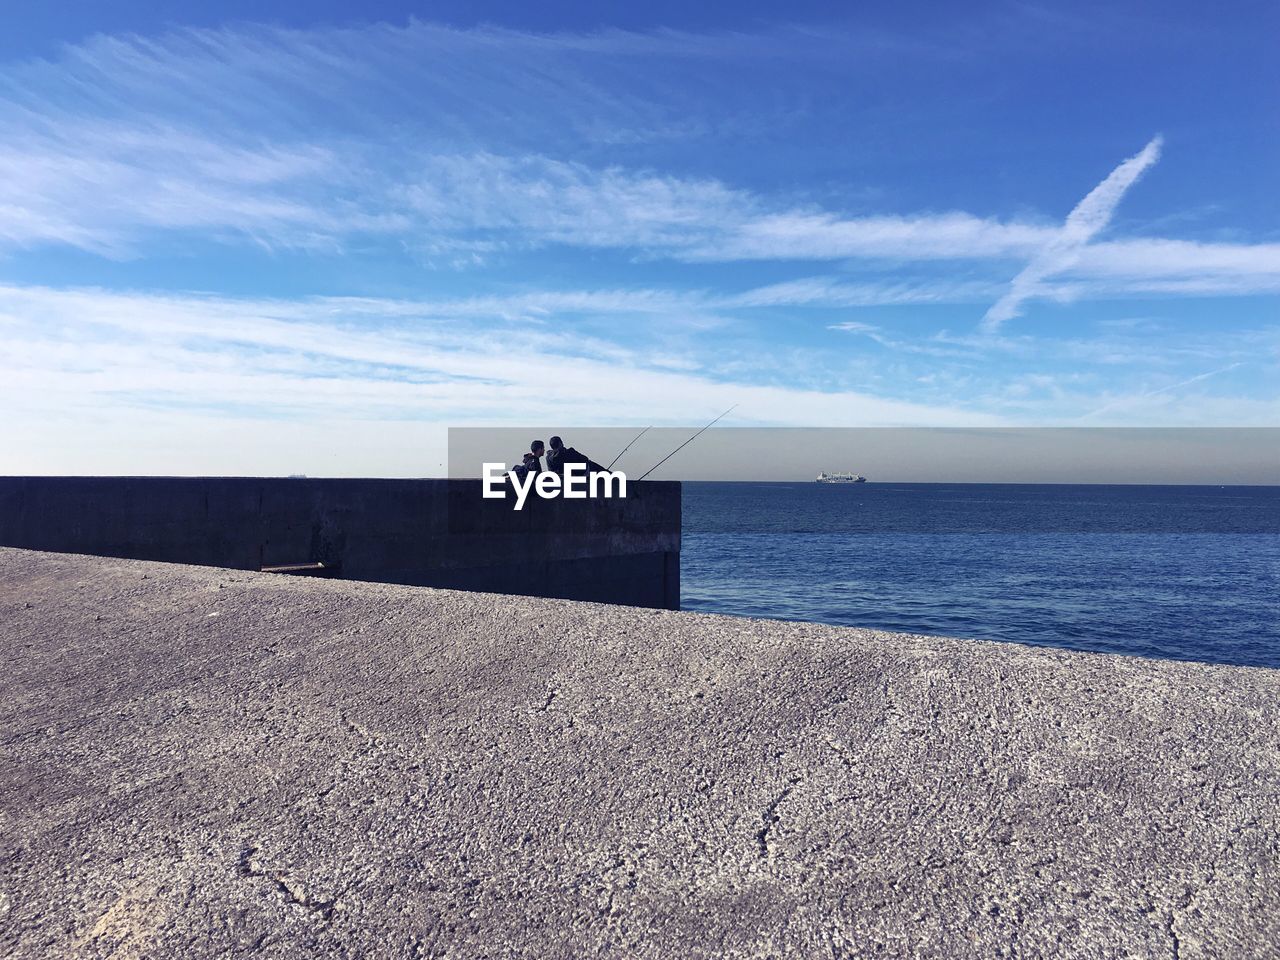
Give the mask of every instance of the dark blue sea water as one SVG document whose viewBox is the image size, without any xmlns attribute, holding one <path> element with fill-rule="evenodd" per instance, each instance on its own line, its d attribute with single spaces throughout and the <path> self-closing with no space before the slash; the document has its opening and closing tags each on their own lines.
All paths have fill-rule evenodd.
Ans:
<svg viewBox="0 0 1280 960">
<path fill-rule="evenodd" d="M 1280 487 L 1253 487 L 752 483 L 685 483 L 683 499 L 682 606 L 689 610 L 818 622 L 1200 661 L 1280 667 Z"/>
</svg>

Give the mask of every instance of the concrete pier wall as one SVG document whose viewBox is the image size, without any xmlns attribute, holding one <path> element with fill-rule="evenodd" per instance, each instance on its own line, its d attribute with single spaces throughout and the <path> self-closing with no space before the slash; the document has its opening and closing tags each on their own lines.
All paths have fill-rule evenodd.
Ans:
<svg viewBox="0 0 1280 960">
<path fill-rule="evenodd" d="M 675 609 L 679 604 L 680 484 L 667 482 L 630 484 L 626 499 L 544 500 L 531 496 L 520 512 L 508 501 L 483 499 L 479 480 L 60 477 L 4 477 L 0 479 L 0 546 L 261 571 L 273 567 L 323 564 L 314 572 L 343 579 L 443 587 Z"/>
</svg>

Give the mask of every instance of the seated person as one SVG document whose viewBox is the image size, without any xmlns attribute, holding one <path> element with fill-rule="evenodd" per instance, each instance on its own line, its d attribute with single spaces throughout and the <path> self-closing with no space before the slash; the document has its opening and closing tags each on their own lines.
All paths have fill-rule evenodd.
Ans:
<svg viewBox="0 0 1280 960">
<path fill-rule="evenodd" d="M 537 456 L 532 452 L 524 454 L 522 462 L 513 466 L 511 471 L 516 477 L 522 481 L 531 473 L 536 473 L 541 472 L 541 468 Z"/>
<path fill-rule="evenodd" d="M 581 463 L 586 465 L 588 473 L 604 471 L 606 468 L 592 460 L 572 447 L 564 447 L 562 439 L 558 436 L 551 436 L 550 441 L 550 450 L 547 454 L 547 469 L 563 475 L 565 465 L 569 463 Z"/>
</svg>

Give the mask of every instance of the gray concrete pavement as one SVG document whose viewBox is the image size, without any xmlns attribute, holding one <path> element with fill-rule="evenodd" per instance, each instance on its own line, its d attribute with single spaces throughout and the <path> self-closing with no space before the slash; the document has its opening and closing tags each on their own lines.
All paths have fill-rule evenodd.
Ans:
<svg viewBox="0 0 1280 960">
<path fill-rule="evenodd" d="M 0 553 L 0 955 L 8 957 L 1098 957 L 1280 957 L 1280 672 L 1136 659 L 816 626 L 6 550 Z"/>
</svg>

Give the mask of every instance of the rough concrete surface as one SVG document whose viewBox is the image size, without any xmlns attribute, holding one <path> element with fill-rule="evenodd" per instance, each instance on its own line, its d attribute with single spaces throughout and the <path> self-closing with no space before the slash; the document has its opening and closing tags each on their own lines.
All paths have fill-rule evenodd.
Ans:
<svg viewBox="0 0 1280 960">
<path fill-rule="evenodd" d="M 1274 957 L 1280 955 L 1280 672 L 1127 658 L 817 626 L 0 549 L 0 863 L 0 955 L 7 957 L 997 957 Z"/>
</svg>

